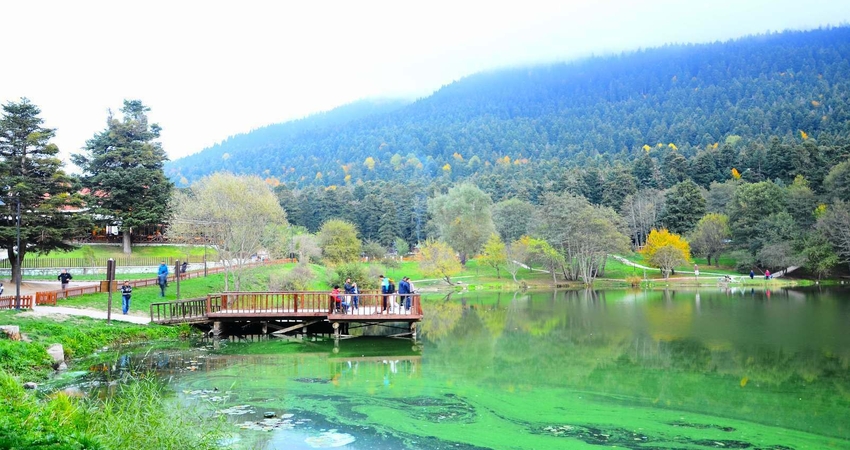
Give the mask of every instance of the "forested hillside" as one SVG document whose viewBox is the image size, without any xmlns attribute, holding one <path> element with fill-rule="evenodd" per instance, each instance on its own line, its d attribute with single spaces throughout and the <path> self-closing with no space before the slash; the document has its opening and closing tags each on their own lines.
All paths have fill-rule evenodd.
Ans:
<svg viewBox="0 0 850 450">
<path fill-rule="evenodd" d="M 759 267 L 773 271 L 799 265 L 821 278 L 850 258 L 850 47 L 850 27 L 800 32 L 787 32 L 706 45 L 673 46 L 571 63 L 481 73 L 446 86 L 431 96 L 411 103 L 357 103 L 331 112 L 233 137 L 220 145 L 168 165 L 167 172 L 182 186 L 210 173 L 223 170 L 260 175 L 274 189 L 290 223 L 312 234 L 331 218 L 349 221 L 370 247 L 402 248 L 436 238 L 446 241 L 464 257 L 484 251 L 488 230 L 495 230 L 509 252 L 523 252 L 567 278 L 590 280 L 604 270 L 607 254 L 623 252 L 624 242 L 636 247 L 665 248 L 666 256 L 682 250 L 678 264 L 696 254 L 716 263 L 719 255 L 732 250 L 743 273 Z M 493 222 L 475 215 L 460 221 L 465 213 L 480 213 L 483 207 Z M 675 267 L 672 261 L 652 263 L 659 267 Z"/>
<path fill-rule="evenodd" d="M 663 164 L 673 149 L 693 165 L 701 152 L 727 158 L 717 172 L 698 169 L 701 185 L 726 176 L 730 158 L 746 153 L 746 167 L 757 172 L 755 177 L 781 175 L 770 168 L 771 137 L 778 137 L 783 145 L 797 145 L 806 139 L 833 142 L 848 135 L 850 76 L 850 27 L 800 32 L 788 32 L 704 45 L 671 46 L 576 62 L 481 73 L 458 81 L 413 104 L 362 102 L 298 121 L 275 125 L 235 137 L 195 155 L 168 164 L 167 173 L 179 186 L 218 170 L 258 174 L 289 186 L 340 185 L 361 181 L 443 177 L 455 180 L 471 176 L 505 178 L 505 173 L 534 174 L 533 180 L 514 178 L 510 184 L 558 183 L 569 166 L 607 165 L 637 159 L 649 145 L 652 157 Z M 540 190 L 534 184 L 521 189 Z M 714 148 L 729 143 L 732 149 Z M 662 176 L 682 178 L 665 172 Z"/>
</svg>

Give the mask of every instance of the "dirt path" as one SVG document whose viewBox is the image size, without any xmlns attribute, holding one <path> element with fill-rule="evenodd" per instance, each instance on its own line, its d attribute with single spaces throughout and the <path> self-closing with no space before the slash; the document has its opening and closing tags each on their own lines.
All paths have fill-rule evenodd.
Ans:
<svg viewBox="0 0 850 450">
<path fill-rule="evenodd" d="M 51 317 L 59 319 L 63 316 L 71 316 L 86 317 L 103 320 L 107 320 L 107 312 L 98 310 L 75 308 L 56 306 L 36 306 L 33 310 L 21 313 L 22 316 L 41 317 Z M 147 325 L 150 321 L 149 317 L 131 314 L 123 315 L 119 309 L 113 312 L 111 319 L 116 321 Z"/>
<path fill-rule="evenodd" d="M 21 295 L 33 295 L 37 292 L 50 291 L 56 291 L 61 289 L 61 284 L 57 281 L 45 281 L 30 280 L 21 282 Z M 15 295 L 15 285 L 7 280 L 3 280 L 4 290 L 3 296 Z M 72 288 L 79 287 L 93 286 L 98 285 L 99 282 L 95 281 L 82 281 L 80 282 L 70 282 L 68 287 Z"/>
</svg>

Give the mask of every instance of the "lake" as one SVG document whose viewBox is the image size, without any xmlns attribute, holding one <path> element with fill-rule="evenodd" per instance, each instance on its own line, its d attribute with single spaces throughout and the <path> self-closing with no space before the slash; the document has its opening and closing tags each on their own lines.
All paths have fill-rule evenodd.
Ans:
<svg viewBox="0 0 850 450">
<path fill-rule="evenodd" d="M 340 341 L 264 339 L 254 342 L 216 341 L 190 348 L 135 351 L 120 355 L 118 367 L 149 367 L 161 372 L 185 404 L 222 411 L 239 434 L 228 445 L 238 448 L 289 449 L 335 448 L 356 449 L 545 449 L 614 447 L 640 449 L 746 448 L 757 449 L 850 448 L 850 289 L 714 290 L 595 290 L 513 293 L 473 292 L 425 299 L 426 318 L 420 326 L 419 341 L 364 336 Z M 264 421 L 266 411 L 276 416 Z"/>
</svg>

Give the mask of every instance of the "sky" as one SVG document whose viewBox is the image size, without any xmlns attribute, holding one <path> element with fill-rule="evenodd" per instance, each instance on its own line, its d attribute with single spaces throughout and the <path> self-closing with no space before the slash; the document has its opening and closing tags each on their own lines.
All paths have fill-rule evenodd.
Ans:
<svg viewBox="0 0 850 450">
<path fill-rule="evenodd" d="M 0 0 L 0 41 L 3 57 L 0 66 L 0 103 L 28 98 L 41 109 L 46 126 L 57 129 L 55 141 L 63 157 L 80 152 L 88 138 L 105 129 L 108 110 L 119 111 L 125 99 L 138 99 L 151 108 L 149 119 L 162 127 L 161 143 L 171 159 L 195 153 L 232 135 L 330 109 L 359 99 L 381 97 L 420 98 L 455 80 L 483 70 L 527 64 L 564 61 L 595 54 L 606 54 L 674 43 L 710 42 L 766 32 L 850 24 L 850 0 L 674 0 L 450 1 L 228 1 L 26 1 Z"/>
</svg>

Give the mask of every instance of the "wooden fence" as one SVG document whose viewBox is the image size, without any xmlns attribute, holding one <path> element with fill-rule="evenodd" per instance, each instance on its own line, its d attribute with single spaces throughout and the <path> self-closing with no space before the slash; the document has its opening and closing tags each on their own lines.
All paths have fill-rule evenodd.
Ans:
<svg viewBox="0 0 850 450">
<path fill-rule="evenodd" d="M 39 258 L 23 259 L 21 266 L 25 269 L 60 268 L 95 267 L 106 267 L 108 258 Z M 176 260 L 185 261 L 191 264 L 196 263 L 203 263 L 203 256 L 196 256 L 192 255 L 186 261 L 185 256 L 177 257 L 122 257 L 114 258 L 118 266 L 143 267 L 159 266 L 165 260 L 169 267 L 173 267 Z M 11 263 L 7 258 L 0 261 L 0 269 L 11 269 Z"/>
<path fill-rule="evenodd" d="M 4 296 L 0 298 L 0 310 L 5 309 L 15 309 L 17 305 L 16 304 L 16 296 Z M 22 309 L 32 309 L 33 303 L 33 296 L 29 295 L 25 296 L 20 296 Z"/>
</svg>

